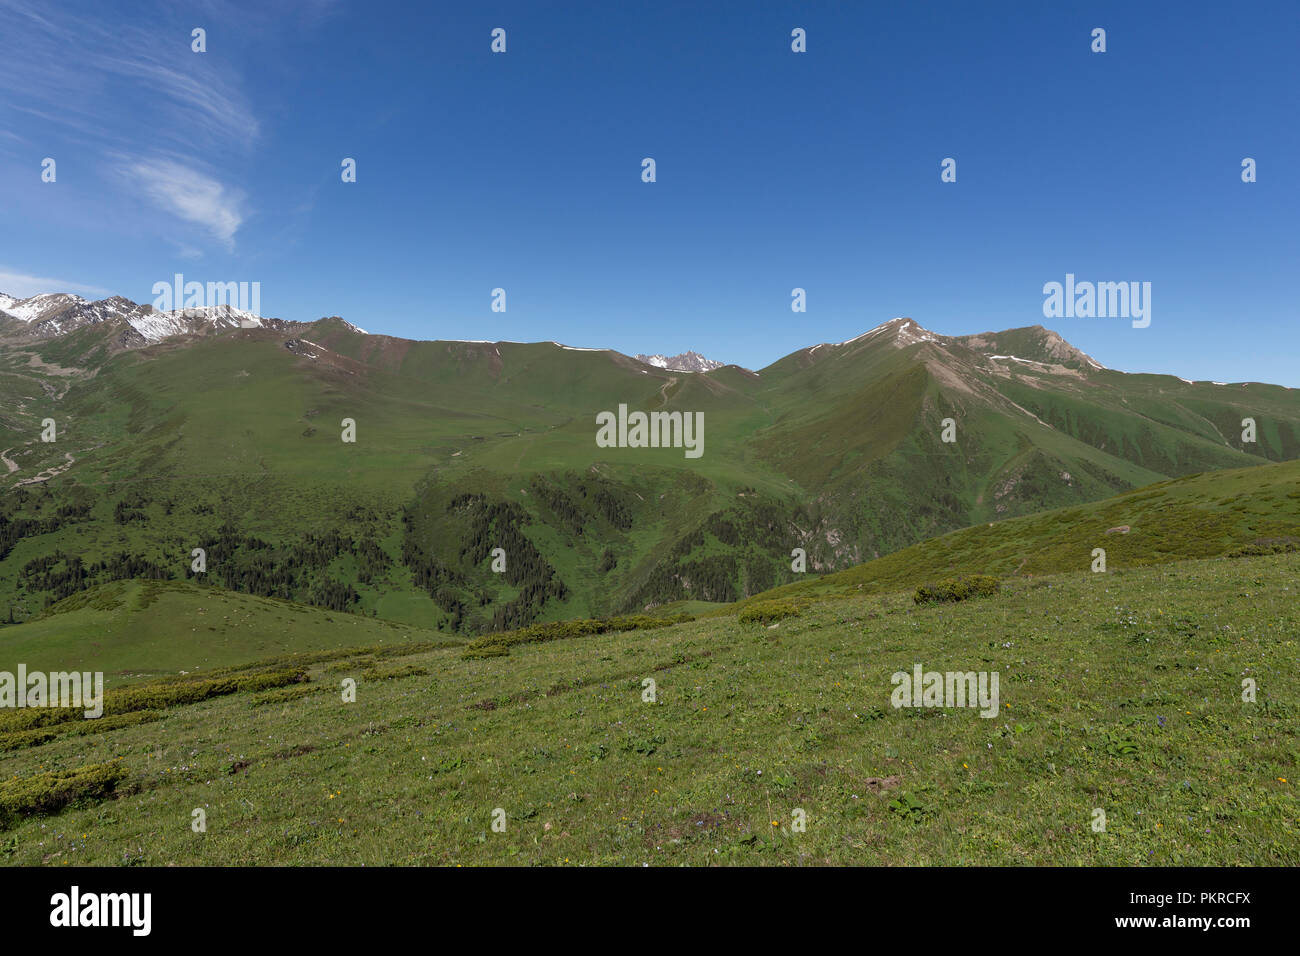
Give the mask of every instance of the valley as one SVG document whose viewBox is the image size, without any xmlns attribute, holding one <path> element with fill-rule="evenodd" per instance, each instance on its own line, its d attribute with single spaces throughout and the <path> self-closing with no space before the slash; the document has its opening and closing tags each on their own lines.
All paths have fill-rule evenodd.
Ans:
<svg viewBox="0 0 1300 956">
<path fill-rule="evenodd" d="M 684 601 L 723 605 L 800 581 L 789 552 L 803 547 L 812 572 L 839 571 L 969 527 L 1097 501 L 1117 493 L 1205 471 L 1282 461 L 1300 454 L 1300 393 L 1261 384 L 1217 385 L 1111 371 L 1041 327 L 959 337 L 936 336 L 908 318 L 889 321 L 845 343 L 810 346 L 754 373 L 731 365 L 695 373 L 664 369 L 610 351 L 571 349 L 551 343 L 420 342 L 367 334 L 338 318 L 303 324 L 269 319 L 256 329 L 198 316 L 190 329 L 142 344 L 126 317 L 136 315 L 127 299 L 68 306 L 64 296 L 26 323 L 0 317 L 0 442 L 15 467 L 0 512 L 0 620 L 23 621 L 84 588 L 129 576 L 189 580 L 192 549 L 208 550 L 207 584 L 466 636 L 540 621 L 669 610 Z M 496 546 L 513 552 L 505 575 L 490 571 L 486 555 Z M 1234 441 L 1246 416 L 1259 421 L 1257 442 Z M 58 422 L 57 442 L 37 441 L 47 418 Z M 356 442 L 339 440 L 343 419 L 355 422 Z M 57 392 L 34 388 L 32 378 L 58 384 Z M 707 450 L 697 429 L 707 419 Z"/>
</svg>

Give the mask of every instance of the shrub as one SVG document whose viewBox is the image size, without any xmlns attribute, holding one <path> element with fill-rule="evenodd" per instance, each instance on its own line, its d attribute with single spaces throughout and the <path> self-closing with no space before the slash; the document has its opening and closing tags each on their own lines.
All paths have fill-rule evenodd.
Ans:
<svg viewBox="0 0 1300 956">
<path fill-rule="evenodd" d="M 802 609 L 791 601 L 770 600 L 753 603 L 742 610 L 738 616 L 739 623 L 753 623 L 770 624 L 792 616 L 797 616 Z"/>
<path fill-rule="evenodd" d="M 127 769 L 118 762 L 103 764 L 97 764 L 71 770 L 52 771 L 25 778 L 0 782 L 0 828 L 12 827 L 21 817 L 36 813 L 45 814 L 56 813 L 68 806 L 105 799 L 127 775 Z"/>
<path fill-rule="evenodd" d="M 245 675 L 216 678 L 194 677 L 180 682 L 172 677 L 104 692 L 104 717 L 142 711 L 151 711 L 200 702 L 209 698 L 244 691 L 258 691 L 306 682 L 309 676 L 297 667 Z M 84 708 L 31 708 L 0 714 L 0 732 L 11 732 L 43 727 L 84 719 Z"/>
<path fill-rule="evenodd" d="M 105 713 L 110 714 L 191 704 L 214 697 L 245 691 L 260 691 L 304 682 L 308 679 L 306 673 L 296 668 L 237 677 L 202 679 L 187 683 L 151 684 L 137 686 L 105 694 Z"/>
<path fill-rule="evenodd" d="M 6 733 L 0 733 L 0 753 L 44 744 L 60 736 L 60 728 L 54 727 L 35 727 L 28 729 L 18 730 Z"/>
<path fill-rule="evenodd" d="M 501 645 L 484 645 L 480 646 L 470 646 L 461 655 L 462 659 L 467 660 L 487 658 L 505 656 L 509 656 L 509 647 Z"/>
<path fill-rule="evenodd" d="M 387 668 L 371 667 L 361 672 L 363 679 L 372 680 L 391 680 L 414 676 L 428 675 L 428 671 L 423 667 L 411 664 Z"/>
<path fill-rule="evenodd" d="M 152 711 L 137 711 L 119 715 L 76 721 L 66 721 L 50 725 L 0 734 L 0 753 L 44 744 L 62 735 L 89 735 L 160 720 L 165 715 Z"/>
<path fill-rule="evenodd" d="M 258 695 L 252 698 L 249 703 L 252 708 L 270 704 L 285 703 L 311 695 L 321 688 L 317 686 L 307 685 L 299 685 L 269 691 Z"/>
<path fill-rule="evenodd" d="M 485 649 L 491 647 L 500 648 L 507 653 L 510 647 L 522 644 L 547 642 L 560 639 L 612 632 L 619 632 L 666 627 L 692 620 L 692 616 L 654 617 L 647 615 L 626 615 L 611 618 L 599 619 L 582 619 L 534 624 L 515 630 L 486 635 L 471 642 L 462 655 L 463 659 L 503 655 L 499 652 L 484 653 Z"/>
<path fill-rule="evenodd" d="M 1300 549 L 1300 539 L 1290 536 L 1272 538 L 1262 538 L 1245 545 L 1226 552 L 1226 557 L 1234 558 L 1294 552 Z"/>
<path fill-rule="evenodd" d="M 916 589 L 913 598 L 915 604 L 949 603 L 960 601 L 979 596 L 990 596 L 996 594 L 1000 588 L 999 579 L 985 575 L 973 575 L 946 579 L 938 584 L 922 585 Z"/>
</svg>

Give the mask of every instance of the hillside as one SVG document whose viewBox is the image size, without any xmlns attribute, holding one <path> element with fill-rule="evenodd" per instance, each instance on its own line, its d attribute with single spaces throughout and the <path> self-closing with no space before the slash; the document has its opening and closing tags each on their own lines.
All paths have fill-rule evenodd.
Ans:
<svg viewBox="0 0 1300 956">
<path fill-rule="evenodd" d="M 60 601 L 29 622 L 5 630 L 0 637 L 0 666 L 11 670 L 20 661 L 32 670 L 103 671 L 108 688 L 155 675 L 200 674 L 222 668 L 244 666 L 279 656 L 367 646 L 396 645 L 432 641 L 439 636 L 417 628 L 353 615 L 332 614 L 321 609 L 175 581 L 121 581 L 93 587 Z"/>
<path fill-rule="evenodd" d="M 815 600 L 908 587 L 956 573 L 1031 577 L 1090 569 L 1094 561 L 1093 549 L 1104 549 L 1108 570 L 1119 570 L 1227 554 L 1240 551 L 1300 550 L 1300 461 L 1286 463 L 1198 475 L 1162 482 L 1097 502 L 960 530 L 847 570 L 780 587 L 754 596 L 750 601 L 797 598 Z"/>
<path fill-rule="evenodd" d="M 9 491 L 0 502 L 0 624 L 28 620 L 53 602 L 120 578 L 193 579 L 245 593 L 466 635 L 547 620 L 639 612 L 682 602 L 726 604 L 796 581 L 789 553 L 803 547 L 810 572 L 837 572 L 965 527 L 1103 500 L 1113 494 L 1199 472 L 1290 460 L 1300 449 L 1300 392 L 1261 384 L 1218 385 L 1111 371 L 1041 327 L 959 337 L 936 336 L 908 318 L 889 321 L 848 342 L 809 347 L 754 373 L 731 365 L 696 374 L 658 368 L 617 353 L 544 343 L 420 342 L 368 334 L 339 318 L 244 327 L 215 315 L 153 340 L 142 340 L 132 303 L 44 303 L 59 310 L 43 320 L 0 319 L 0 475 Z M 621 408 L 704 416 L 703 455 L 688 458 L 681 448 L 598 447 L 595 415 Z M 1244 416 L 1257 421 L 1257 442 L 1240 441 Z M 505 571 L 491 570 L 495 548 L 505 550 Z M 192 571 L 194 549 L 204 552 L 205 570 Z M 942 440 L 947 419 L 956 441 Z"/>
<path fill-rule="evenodd" d="M 516 646 L 507 657 L 467 657 L 461 649 L 397 648 L 279 658 L 204 684 L 197 675 L 137 686 L 101 719 L 14 729 L 15 711 L 0 729 L 8 779 L 0 788 L 0 850 L 9 864 L 170 865 L 538 864 L 765 865 L 867 864 L 1298 865 L 1300 805 L 1295 793 L 1297 699 L 1295 584 L 1300 555 L 1286 554 L 1093 574 L 1085 571 L 1013 582 L 997 595 L 952 606 L 917 607 L 905 593 L 818 603 L 772 627 L 726 618 Z M 1000 713 L 987 720 L 973 710 L 893 708 L 891 674 L 918 664 L 938 670 L 986 670 L 1000 673 Z M 282 627 L 269 602 L 257 602 L 246 625 L 267 636 Z M 1258 700 L 1242 702 L 1244 676 L 1258 681 Z M 358 681 L 355 704 L 340 698 L 345 678 Z M 643 700 L 647 677 L 655 681 L 655 702 Z M 204 813 L 204 832 L 192 829 L 196 808 Z M 351 633 L 337 617 L 332 632 Z"/>
</svg>

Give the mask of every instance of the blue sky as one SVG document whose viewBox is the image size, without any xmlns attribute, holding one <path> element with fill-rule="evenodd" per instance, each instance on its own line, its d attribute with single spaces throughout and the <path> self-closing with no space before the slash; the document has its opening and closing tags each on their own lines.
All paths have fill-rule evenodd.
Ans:
<svg viewBox="0 0 1300 956">
<path fill-rule="evenodd" d="M 843 340 L 900 314 L 947 335 L 1045 323 L 1110 367 L 1224 381 L 1257 380 L 1300 386 L 1298 141 L 1300 4 L 952 2 L 497 3 L 0 1 L 0 292 L 118 294 L 146 303 L 157 280 L 260 281 L 262 313 L 306 321 L 335 313 L 371 331 L 417 338 L 541 340 L 667 354 L 689 349 L 757 369 L 804 345 Z M 1069 273 L 1082 280 L 1151 282 L 1152 325 L 1137 330 L 1124 318 L 1043 318 L 1043 284 Z M 807 289 L 808 312 L 790 312 L 791 288 Z M 357 183 L 340 182 L 342 158 L 357 159 Z M 792 28 L 806 29 L 808 53 L 790 52 Z M 1258 161 L 1258 183 L 1241 182 L 1242 158 Z M 507 53 L 490 52 L 492 28 L 507 30 Z M 1107 30 L 1107 53 L 1090 52 L 1092 28 Z M 944 157 L 957 159 L 957 183 L 939 181 Z M 641 158 L 657 160 L 657 183 L 641 182 Z M 57 183 L 41 183 L 41 160 L 56 158 Z M 191 52 L 192 28 L 207 30 L 207 53 Z M 507 290 L 507 312 L 489 310 L 494 287 Z"/>
</svg>

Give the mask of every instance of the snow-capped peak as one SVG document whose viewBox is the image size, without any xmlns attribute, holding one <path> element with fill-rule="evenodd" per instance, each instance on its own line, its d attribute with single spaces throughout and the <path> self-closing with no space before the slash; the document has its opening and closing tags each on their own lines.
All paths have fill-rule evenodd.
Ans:
<svg viewBox="0 0 1300 956">
<path fill-rule="evenodd" d="M 722 367 L 725 363 L 709 359 L 692 350 L 670 357 L 659 354 L 653 355 L 640 354 L 635 357 L 639 361 L 669 371 L 692 372 L 705 372 Z"/>
<path fill-rule="evenodd" d="M 218 306 L 183 309 L 166 312 L 154 311 L 128 318 L 129 324 L 149 342 L 157 342 L 174 335 L 193 332 L 197 323 L 206 323 L 215 327 L 244 328 L 264 328 L 263 318 L 252 313 L 226 304 Z"/>
<path fill-rule="evenodd" d="M 837 343 L 837 347 L 856 343 L 886 332 L 895 332 L 894 341 L 899 348 L 924 341 L 937 341 L 937 336 L 922 327 L 913 319 L 906 317 L 897 317 L 851 339 Z"/>
<path fill-rule="evenodd" d="M 50 316 L 76 306 L 86 304 L 86 300 L 76 295 L 64 293 L 43 293 L 23 299 L 15 299 L 5 296 L 9 304 L 0 306 L 4 311 L 23 322 L 29 323 L 38 322 Z"/>
<path fill-rule="evenodd" d="M 162 312 L 118 295 L 92 302 L 72 293 L 44 293 L 22 299 L 0 294 L 0 310 L 26 324 L 29 334 L 44 338 L 62 335 L 84 327 L 111 321 L 125 322 L 148 345 L 175 335 L 190 334 L 214 328 L 264 328 L 279 320 L 266 320 L 255 314 L 227 304 Z"/>
</svg>

